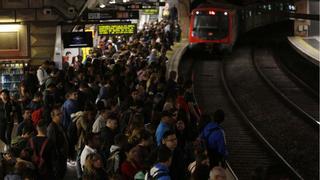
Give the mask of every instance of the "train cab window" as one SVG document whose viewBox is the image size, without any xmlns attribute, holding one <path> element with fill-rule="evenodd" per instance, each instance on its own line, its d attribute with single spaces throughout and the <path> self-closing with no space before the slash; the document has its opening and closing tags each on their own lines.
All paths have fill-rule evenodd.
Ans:
<svg viewBox="0 0 320 180">
<path fill-rule="evenodd" d="M 228 34 L 229 23 L 228 18 L 229 18 L 229 14 L 225 12 L 220 12 L 210 11 L 207 13 L 201 13 L 198 15 L 196 15 L 194 20 L 193 27 L 193 35 L 203 39 L 211 40 L 225 38 Z"/>
</svg>

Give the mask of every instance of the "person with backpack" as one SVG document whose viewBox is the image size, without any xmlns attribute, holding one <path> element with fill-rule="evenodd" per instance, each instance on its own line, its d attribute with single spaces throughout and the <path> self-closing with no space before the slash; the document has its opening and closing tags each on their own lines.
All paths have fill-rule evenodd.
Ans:
<svg viewBox="0 0 320 180">
<path fill-rule="evenodd" d="M 214 113 L 213 117 L 213 121 L 211 118 L 211 121 L 205 126 L 200 135 L 198 138 L 206 144 L 207 150 L 209 157 L 210 163 L 210 167 L 218 166 L 220 165 L 224 166 L 225 160 L 228 154 L 228 152 L 226 146 L 225 134 L 223 129 L 220 125 L 224 120 L 225 115 L 223 110 L 219 109 Z"/>
<path fill-rule="evenodd" d="M 171 165 L 172 159 L 171 150 L 165 146 L 163 146 L 158 149 L 157 158 L 157 162 L 150 170 L 146 175 L 145 179 L 150 180 L 171 180 L 169 168 Z"/>
<path fill-rule="evenodd" d="M 100 144 L 100 137 L 98 133 L 94 133 L 90 132 L 88 133 L 87 134 L 85 139 L 86 143 L 86 144 L 82 151 L 80 157 L 80 162 L 82 172 L 84 167 L 85 161 L 88 155 L 92 153 L 96 153 L 99 148 Z"/>
<path fill-rule="evenodd" d="M 46 122 L 42 121 L 41 120 L 37 126 L 37 136 L 34 137 L 30 139 L 28 145 L 32 150 L 33 154 L 32 157 L 32 161 L 36 167 L 37 173 L 37 179 L 46 179 L 53 180 L 57 179 L 57 173 L 56 169 L 57 165 L 55 159 L 55 148 L 53 143 L 46 137 L 46 133 L 47 129 Z"/>
<path fill-rule="evenodd" d="M 114 139 L 114 143 L 115 142 L 110 148 L 110 154 L 107 160 L 106 165 L 106 170 L 109 176 L 110 177 L 114 177 L 120 173 L 120 165 L 125 161 L 126 157 L 123 147 L 124 148 L 128 142 L 128 137 L 122 134 L 117 134 Z"/>
<path fill-rule="evenodd" d="M 120 168 L 120 172 L 123 178 L 123 180 L 133 180 L 136 173 L 142 170 L 142 168 L 141 164 L 138 163 L 139 159 L 138 148 L 139 147 L 134 144 L 132 144 L 128 143 L 125 147 L 124 149 L 126 154 L 126 160 L 121 164 Z"/>
<path fill-rule="evenodd" d="M 117 131 L 118 127 L 118 117 L 113 114 L 112 114 L 107 118 L 106 122 L 105 127 L 102 128 L 100 133 L 102 141 L 102 150 L 107 154 L 111 153 L 109 151 L 109 150 L 112 144 L 114 144 L 114 140 L 113 142 L 115 135 L 119 132 Z"/>
<path fill-rule="evenodd" d="M 50 141 L 54 144 L 58 145 L 56 148 L 56 159 L 58 167 L 57 168 L 58 173 L 58 177 L 62 179 L 64 176 L 66 172 L 67 166 L 68 144 L 67 136 L 63 129 L 61 125 L 62 114 L 60 106 L 54 106 L 51 112 L 51 117 L 52 121 L 49 125 L 47 129 L 47 135 Z"/>
</svg>

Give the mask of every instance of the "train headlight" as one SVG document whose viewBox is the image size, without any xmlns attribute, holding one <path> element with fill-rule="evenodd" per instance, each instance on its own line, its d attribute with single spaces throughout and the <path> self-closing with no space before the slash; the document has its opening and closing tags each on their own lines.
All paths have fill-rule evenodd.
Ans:
<svg viewBox="0 0 320 180">
<path fill-rule="evenodd" d="M 209 11 L 209 15 L 215 15 L 215 12 L 213 11 Z"/>
<path fill-rule="evenodd" d="M 198 11 L 196 11 L 196 15 L 199 15 L 200 12 Z"/>
<path fill-rule="evenodd" d="M 224 16 L 225 14 L 227 17 L 228 13 L 229 12 L 224 12 Z"/>
</svg>

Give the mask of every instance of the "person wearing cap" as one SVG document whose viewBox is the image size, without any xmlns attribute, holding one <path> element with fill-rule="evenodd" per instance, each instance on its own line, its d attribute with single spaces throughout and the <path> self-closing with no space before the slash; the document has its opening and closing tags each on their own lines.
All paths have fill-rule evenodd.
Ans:
<svg viewBox="0 0 320 180">
<path fill-rule="evenodd" d="M 163 111 L 161 115 L 161 120 L 156 130 L 156 134 L 155 134 L 158 147 L 160 144 L 161 146 L 161 142 L 163 134 L 167 131 L 171 129 L 171 126 L 173 122 L 173 113 L 172 113 L 169 111 Z"/>
</svg>

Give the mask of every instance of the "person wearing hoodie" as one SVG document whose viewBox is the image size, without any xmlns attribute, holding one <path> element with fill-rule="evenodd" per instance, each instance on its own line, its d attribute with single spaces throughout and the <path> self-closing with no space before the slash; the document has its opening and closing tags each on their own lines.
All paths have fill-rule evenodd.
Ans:
<svg viewBox="0 0 320 180">
<path fill-rule="evenodd" d="M 210 162 L 210 167 L 218 166 L 220 165 L 224 166 L 224 159 L 226 159 L 228 152 L 226 146 L 225 134 L 223 129 L 220 125 L 224 120 L 224 111 L 220 109 L 214 113 L 213 118 L 204 128 L 199 136 L 199 139 L 205 142 L 205 144 L 206 144 Z"/>
</svg>

